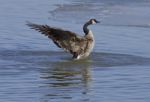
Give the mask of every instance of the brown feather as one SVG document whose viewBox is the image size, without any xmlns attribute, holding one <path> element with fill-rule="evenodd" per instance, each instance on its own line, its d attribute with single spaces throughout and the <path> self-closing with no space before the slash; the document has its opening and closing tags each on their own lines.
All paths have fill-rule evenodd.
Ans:
<svg viewBox="0 0 150 102">
<path fill-rule="evenodd" d="M 86 39 L 75 34 L 75 33 L 68 31 L 53 27 L 51 27 L 47 25 L 41 25 L 30 23 L 26 24 L 30 27 L 32 28 L 30 29 L 34 29 L 40 32 L 46 36 L 48 36 L 48 38 L 52 39 L 55 44 L 59 47 L 64 49 L 64 50 L 68 51 L 72 54 L 74 55 L 76 52 L 76 54 L 80 54 L 84 53 L 84 50 L 87 45 L 86 45 L 88 41 L 88 39 Z"/>
</svg>

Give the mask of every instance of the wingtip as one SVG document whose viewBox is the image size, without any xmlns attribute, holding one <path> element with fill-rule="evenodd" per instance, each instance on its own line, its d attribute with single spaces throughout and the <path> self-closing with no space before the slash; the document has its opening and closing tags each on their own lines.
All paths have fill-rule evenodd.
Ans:
<svg viewBox="0 0 150 102">
<path fill-rule="evenodd" d="M 37 24 L 35 24 L 29 21 L 26 21 L 26 25 L 32 29 L 37 29 L 37 27 L 38 29 Z"/>
<path fill-rule="evenodd" d="M 29 21 L 26 21 L 26 25 L 30 27 L 34 24 Z"/>
</svg>

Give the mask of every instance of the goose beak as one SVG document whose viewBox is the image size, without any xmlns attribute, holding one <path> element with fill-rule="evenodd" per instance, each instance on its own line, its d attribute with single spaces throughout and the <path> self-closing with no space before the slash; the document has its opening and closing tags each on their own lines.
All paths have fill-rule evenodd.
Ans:
<svg viewBox="0 0 150 102">
<path fill-rule="evenodd" d="M 100 23 L 101 22 L 96 20 L 96 23 Z"/>
</svg>

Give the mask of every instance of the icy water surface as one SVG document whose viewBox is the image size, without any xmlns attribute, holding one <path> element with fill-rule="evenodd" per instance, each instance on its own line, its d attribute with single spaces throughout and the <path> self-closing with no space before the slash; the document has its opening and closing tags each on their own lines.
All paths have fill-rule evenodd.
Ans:
<svg viewBox="0 0 150 102">
<path fill-rule="evenodd" d="M 43 1 L 37 0 L 1 0 L 0 3 L 0 73 L 0 102 L 101 102 L 150 102 L 150 49 L 149 45 L 150 41 L 150 0 L 106 0 L 47 0 Z M 26 21 L 42 24 L 45 24 L 71 30 L 78 33 L 83 36 L 82 29 L 82 24 L 90 18 L 95 18 L 101 21 L 101 23 L 90 27 L 94 33 L 96 44 L 93 52 L 89 58 L 83 60 L 75 61 L 71 60 L 71 55 L 56 47 L 50 40 L 34 30 L 29 29 L 26 25 Z"/>
</svg>

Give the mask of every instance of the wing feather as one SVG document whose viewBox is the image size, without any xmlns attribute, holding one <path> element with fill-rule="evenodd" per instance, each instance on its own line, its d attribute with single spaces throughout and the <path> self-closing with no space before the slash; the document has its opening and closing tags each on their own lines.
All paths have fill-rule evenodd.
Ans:
<svg viewBox="0 0 150 102">
<path fill-rule="evenodd" d="M 32 28 L 30 29 L 34 29 L 40 32 L 46 36 L 48 36 L 48 38 L 52 39 L 55 44 L 59 47 L 64 49 L 64 50 L 68 51 L 72 54 L 76 53 L 74 52 L 79 53 L 83 53 L 84 47 L 86 47 L 85 43 L 87 42 L 84 37 L 79 36 L 76 34 L 70 31 L 63 30 L 58 28 L 47 26 L 49 25 L 41 25 L 30 23 L 28 21 L 27 25 L 30 27 Z"/>
</svg>

